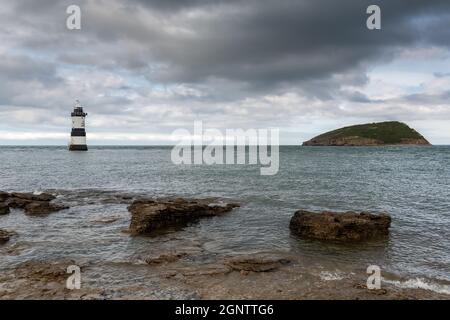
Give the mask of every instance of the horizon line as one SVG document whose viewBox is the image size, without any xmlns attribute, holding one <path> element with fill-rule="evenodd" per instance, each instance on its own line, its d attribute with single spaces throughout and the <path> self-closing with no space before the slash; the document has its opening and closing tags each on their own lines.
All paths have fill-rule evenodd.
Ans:
<svg viewBox="0 0 450 320">
<path fill-rule="evenodd" d="M 178 144 L 89 144 L 88 147 L 168 147 L 179 146 Z M 0 147 L 63 147 L 68 148 L 68 145 L 58 144 L 41 144 L 43 145 L 35 144 L 0 144 Z M 223 147 L 230 146 L 260 146 L 255 144 L 249 145 L 250 144 L 238 145 L 234 144 L 214 145 L 204 144 L 201 146 L 225 146 Z M 411 145 L 400 144 L 396 145 L 380 145 L 374 147 L 382 147 L 415 146 L 421 146 L 419 145 Z M 302 143 L 298 144 L 280 144 L 277 146 L 302 146 Z M 427 146 L 450 146 L 450 142 L 449 144 L 432 144 Z M 182 145 L 185 146 L 196 146 L 193 144 L 189 145 Z M 271 146 L 269 143 L 267 146 Z"/>
</svg>

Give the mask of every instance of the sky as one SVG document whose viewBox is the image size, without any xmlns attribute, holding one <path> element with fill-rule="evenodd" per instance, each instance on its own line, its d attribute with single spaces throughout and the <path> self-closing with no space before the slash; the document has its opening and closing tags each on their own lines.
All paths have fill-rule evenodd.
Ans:
<svg viewBox="0 0 450 320">
<path fill-rule="evenodd" d="M 177 128 L 193 131 L 194 121 L 202 121 L 204 129 L 256 129 L 279 128 L 281 144 L 298 144 L 321 133 L 347 125 L 392 120 L 402 121 L 419 131 L 433 144 L 450 144 L 450 1 L 446 0 L 294 0 L 102 0 L 39 0 L 0 1 L 0 144 L 15 145 L 67 145 L 71 127 L 70 113 L 77 98 L 89 113 L 86 120 L 88 145 L 132 144 L 147 145 L 177 143 L 172 134 Z M 373 3 L 381 7 L 381 30 L 368 30 L 366 8 Z M 81 30 L 69 30 L 66 26 L 68 5 L 78 5 L 81 10 Z"/>
</svg>

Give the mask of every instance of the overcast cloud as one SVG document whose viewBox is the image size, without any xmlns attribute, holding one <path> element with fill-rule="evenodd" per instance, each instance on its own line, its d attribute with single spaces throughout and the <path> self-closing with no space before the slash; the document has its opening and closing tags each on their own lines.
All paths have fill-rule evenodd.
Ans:
<svg viewBox="0 0 450 320">
<path fill-rule="evenodd" d="M 71 109 L 76 98 L 80 100 L 89 114 L 87 121 L 88 144 L 171 144 L 170 133 L 177 128 L 192 129 L 194 120 L 203 120 L 205 127 L 228 128 L 281 128 L 281 143 L 297 144 L 323 131 L 350 124 L 388 120 L 401 120 L 416 128 L 435 144 L 450 144 L 450 0 L 394 0 L 379 1 L 371 0 L 197 0 L 113 1 L 2 0 L 0 9 L 0 144 L 66 144 L 69 138 Z M 366 8 L 371 4 L 378 4 L 382 10 L 382 30 L 371 31 L 366 28 Z M 72 4 L 80 5 L 82 12 L 82 30 L 66 29 L 66 7 Z"/>
</svg>

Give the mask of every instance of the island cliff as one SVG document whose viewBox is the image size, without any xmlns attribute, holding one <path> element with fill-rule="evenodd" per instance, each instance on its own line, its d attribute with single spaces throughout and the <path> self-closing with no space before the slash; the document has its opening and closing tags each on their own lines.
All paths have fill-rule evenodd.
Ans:
<svg viewBox="0 0 450 320">
<path fill-rule="evenodd" d="M 391 145 L 430 145 L 430 143 L 419 133 L 404 123 L 396 121 L 387 121 L 389 122 L 372 123 L 345 127 L 325 133 L 303 143 L 303 146 L 368 146 Z"/>
</svg>

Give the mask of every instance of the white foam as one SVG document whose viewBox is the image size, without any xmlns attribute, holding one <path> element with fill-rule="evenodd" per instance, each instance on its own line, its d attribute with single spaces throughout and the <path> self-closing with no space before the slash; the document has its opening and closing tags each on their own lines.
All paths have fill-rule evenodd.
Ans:
<svg viewBox="0 0 450 320">
<path fill-rule="evenodd" d="M 341 273 L 337 272 L 322 271 L 319 275 L 321 279 L 321 280 L 326 281 L 336 281 L 341 280 L 343 279 L 343 275 Z"/>
<path fill-rule="evenodd" d="M 409 279 L 405 281 L 389 280 L 382 278 L 383 282 L 391 284 L 401 288 L 416 289 L 421 289 L 428 290 L 439 293 L 443 294 L 447 294 L 450 295 L 450 285 L 446 285 L 434 283 L 432 283 L 422 278 L 419 278 Z"/>
</svg>

